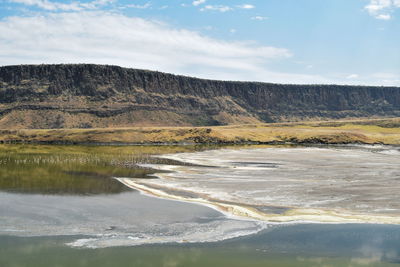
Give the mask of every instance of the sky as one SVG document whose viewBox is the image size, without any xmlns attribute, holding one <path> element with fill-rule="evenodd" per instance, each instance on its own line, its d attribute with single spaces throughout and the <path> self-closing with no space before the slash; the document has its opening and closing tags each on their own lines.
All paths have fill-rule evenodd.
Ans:
<svg viewBox="0 0 400 267">
<path fill-rule="evenodd" d="M 86 63 L 105 64 L 159 71 L 211 79 L 304 84 L 340 84 L 400 86 L 400 0 L 80 0 L 0 0 L 0 65 L 63 63 Z"/>
</svg>

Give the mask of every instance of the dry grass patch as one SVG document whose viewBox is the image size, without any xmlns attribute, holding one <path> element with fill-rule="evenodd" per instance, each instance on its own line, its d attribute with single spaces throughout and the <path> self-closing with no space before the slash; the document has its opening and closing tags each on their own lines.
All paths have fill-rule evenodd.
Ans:
<svg viewBox="0 0 400 267">
<path fill-rule="evenodd" d="M 316 122 L 275 124 L 263 124 L 237 125 L 213 127 L 142 127 L 120 128 L 76 129 L 48 129 L 34 130 L 30 129 L 16 130 L 0 130 L 0 142 L 56 143 L 134 143 L 138 144 L 149 143 L 234 143 L 315 143 L 338 144 L 356 143 L 375 144 L 389 144 L 400 145 L 400 129 L 397 125 L 400 120 L 399 118 L 383 120 L 371 120 Z"/>
</svg>

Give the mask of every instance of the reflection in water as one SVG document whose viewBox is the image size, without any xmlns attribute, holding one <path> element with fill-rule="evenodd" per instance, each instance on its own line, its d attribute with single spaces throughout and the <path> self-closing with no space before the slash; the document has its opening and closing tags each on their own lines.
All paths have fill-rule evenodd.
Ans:
<svg viewBox="0 0 400 267">
<path fill-rule="evenodd" d="M 158 245 L 135 247 L 126 247 L 95 249 L 72 249 L 62 244 L 72 241 L 71 237 L 43 238 L 30 238 L 0 237 L 5 242 L 0 242 L 0 266 L 20 265 L 25 267 L 28 263 L 32 266 L 97 266 L 183 266 L 187 267 L 202 266 L 271 266 L 275 267 L 292 266 L 338 266 L 342 267 L 371 266 L 399 266 L 400 244 L 399 238 L 400 232 L 398 226 L 354 225 L 292 225 L 294 226 L 277 227 L 254 236 L 216 243 L 173 245 Z"/>
<path fill-rule="evenodd" d="M 0 191 L 24 193 L 57 194 L 92 194 L 117 193 L 128 191 L 128 188 L 111 178 L 115 176 L 143 178 L 147 177 L 154 172 L 147 168 L 138 167 L 136 163 L 170 163 L 164 159 L 155 159 L 149 155 L 201 150 L 205 148 L 193 146 L 178 147 L 170 146 L 62 146 L 18 145 L 0 145 Z"/>
<path fill-rule="evenodd" d="M 272 226 L 253 221 L 243 221 L 227 218 L 207 207 L 146 197 L 135 192 L 122 192 L 129 189 L 110 177 L 150 178 L 155 170 L 139 167 L 135 164 L 157 164 L 178 165 L 183 163 L 149 156 L 158 154 L 200 151 L 211 147 L 175 146 L 58 146 L 0 145 L 0 192 L 0 226 L 0 266 L 189 266 L 336 266 L 400 266 L 400 225 L 303 224 L 280 226 Z M 283 166 L 278 162 L 234 159 L 232 169 L 276 171 Z M 287 207 L 259 206 L 262 211 L 278 215 L 287 212 Z M 189 243 L 197 241 L 214 241 L 236 236 L 241 237 L 214 243 Z M 214 168 L 204 167 L 215 173 L 223 169 L 220 165 Z M 163 243 L 163 245 L 153 245 L 122 247 L 150 243 Z M 80 246 L 79 250 L 65 244 Z"/>
<path fill-rule="evenodd" d="M 75 247 L 96 247 L 129 246 L 159 243 L 217 241 L 258 232 L 264 228 L 261 223 L 249 221 L 240 221 L 226 218 L 219 213 L 207 207 L 180 202 L 168 201 L 147 197 L 135 192 L 127 192 L 113 195 L 71 196 L 24 194 L 0 193 L 0 235 L 37 236 L 86 235 L 86 237 L 75 240 L 68 245 Z"/>
<path fill-rule="evenodd" d="M 159 179 L 147 180 L 118 179 L 123 183 L 130 187 L 158 197 L 187 201 L 209 205 L 233 215 L 260 220 L 278 222 L 298 221 L 364 223 L 391 223 L 400 224 L 400 202 L 398 197 L 400 173 L 399 171 L 400 151 L 391 146 L 367 147 L 363 146 L 345 147 L 314 147 L 250 149 L 235 150 L 227 149 L 202 152 L 173 154 L 160 156 L 196 165 L 192 166 L 163 166 L 145 165 L 145 166 L 174 172 L 158 174 Z M 277 207 L 277 209 L 268 209 L 268 207 Z"/>
</svg>

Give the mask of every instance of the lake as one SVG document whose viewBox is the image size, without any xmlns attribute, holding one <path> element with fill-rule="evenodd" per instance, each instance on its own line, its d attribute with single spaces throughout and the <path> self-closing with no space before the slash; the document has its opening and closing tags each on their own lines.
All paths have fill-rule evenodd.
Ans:
<svg viewBox="0 0 400 267">
<path fill-rule="evenodd" d="M 254 266 L 396 266 L 400 264 L 400 240 L 398 186 L 400 178 L 400 155 L 398 147 L 382 146 L 243 146 L 239 147 L 205 146 L 57 146 L 35 145 L 0 145 L 0 266 Z"/>
</svg>

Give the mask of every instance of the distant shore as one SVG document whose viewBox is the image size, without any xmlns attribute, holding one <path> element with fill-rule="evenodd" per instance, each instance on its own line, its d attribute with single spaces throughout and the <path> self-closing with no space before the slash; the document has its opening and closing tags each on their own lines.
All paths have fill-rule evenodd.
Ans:
<svg viewBox="0 0 400 267">
<path fill-rule="evenodd" d="M 146 127 L 112 128 L 72 129 L 0 129 L 0 143 L 72 144 L 200 144 L 377 144 L 400 145 L 400 118 L 389 118 L 387 119 L 367 119 L 309 122 L 276 123 L 266 124 L 252 124 L 205 127 Z"/>
</svg>

